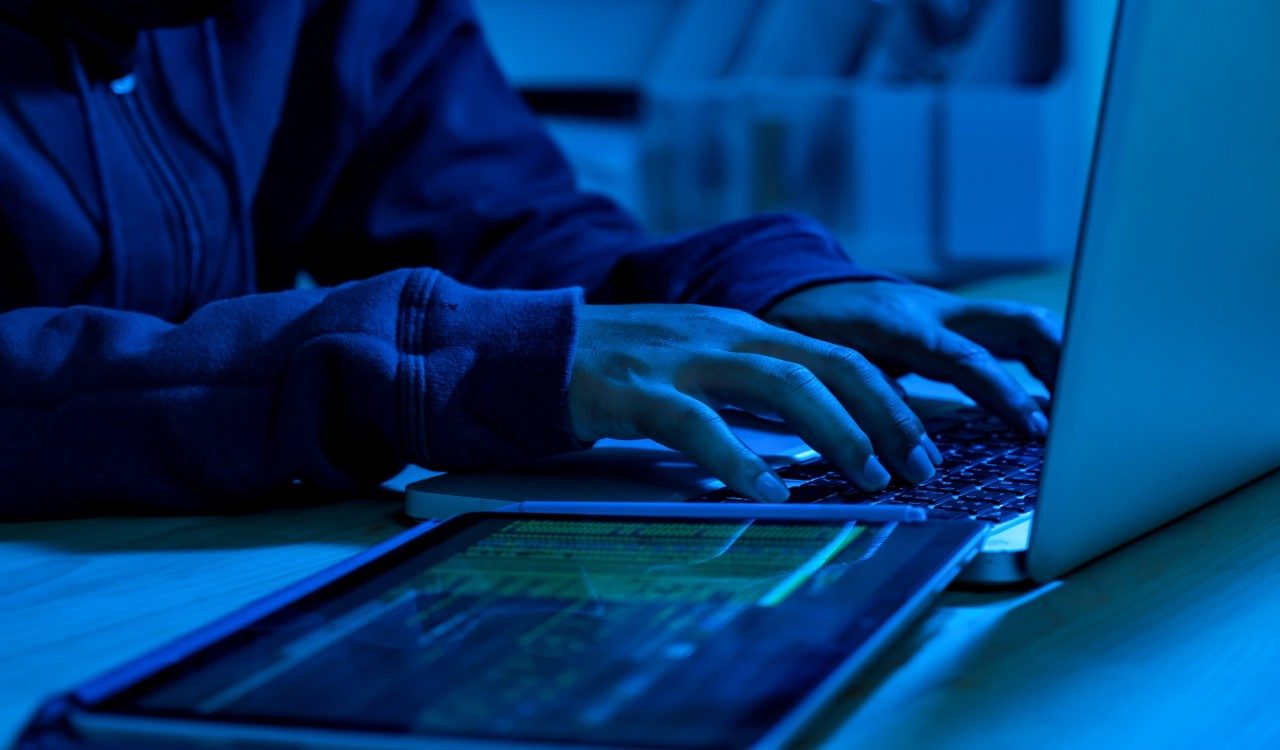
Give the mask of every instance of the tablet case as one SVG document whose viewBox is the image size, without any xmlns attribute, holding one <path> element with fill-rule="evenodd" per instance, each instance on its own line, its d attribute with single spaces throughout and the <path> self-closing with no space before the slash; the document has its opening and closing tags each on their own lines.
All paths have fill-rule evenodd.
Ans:
<svg viewBox="0 0 1280 750">
<path fill-rule="evenodd" d="M 439 524 L 432 522 L 424 522 L 419 525 L 291 585 L 257 600 L 222 618 L 85 683 L 69 692 L 55 695 L 43 703 L 19 735 L 11 750 L 183 750 L 175 746 L 149 742 L 143 749 L 131 741 L 128 746 L 88 740 L 78 734 L 69 719 L 77 709 L 85 709 L 99 702 L 120 688 L 163 665 L 177 661 L 268 613 L 294 602 L 395 548 L 411 542 Z"/>
<path fill-rule="evenodd" d="M 416 539 L 437 526 L 439 522 L 427 521 L 281 590 L 272 593 L 214 622 L 87 682 L 68 692 L 55 695 L 44 702 L 18 736 L 11 750 L 185 750 L 181 747 L 156 741 L 141 745 L 132 740 L 127 745 L 87 739 L 78 733 L 70 718 L 79 710 L 87 710 L 118 690 L 162 666 L 178 661 L 230 633 L 237 631 L 266 614 L 295 602 L 331 582 L 341 578 L 381 555 Z"/>
</svg>

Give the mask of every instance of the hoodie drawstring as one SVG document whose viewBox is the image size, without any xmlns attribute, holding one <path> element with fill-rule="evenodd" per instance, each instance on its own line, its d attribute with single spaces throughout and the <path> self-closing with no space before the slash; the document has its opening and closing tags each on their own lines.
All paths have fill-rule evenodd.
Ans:
<svg viewBox="0 0 1280 750">
<path fill-rule="evenodd" d="M 250 219 L 251 212 L 248 203 L 248 192 L 245 187 L 243 163 L 231 124 L 229 96 L 227 92 L 221 56 L 217 41 L 215 22 L 212 18 L 202 23 L 205 57 L 213 88 L 218 129 L 226 147 L 228 160 L 226 171 L 231 188 L 231 200 L 234 212 L 233 218 L 241 255 L 244 293 L 250 293 L 256 290 L 257 283 L 256 264 L 253 253 Z"/>
<path fill-rule="evenodd" d="M 120 223 L 112 193 L 108 184 L 105 157 L 105 147 L 101 139 L 102 119 L 95 104 L 89 82 L 78 51 L 73 43 L 67 41 L 66 48 L 69 62 L 87 130 L 87 138 L 94 175 L 103 208 L 103 229 L 102 233 L 105 253 L 110 261 L 113 278 L 113 306 L 123 308 L 125 301 L 125 275 L 123 265 L 123 240 L 120 230 Z"/>
</svg>

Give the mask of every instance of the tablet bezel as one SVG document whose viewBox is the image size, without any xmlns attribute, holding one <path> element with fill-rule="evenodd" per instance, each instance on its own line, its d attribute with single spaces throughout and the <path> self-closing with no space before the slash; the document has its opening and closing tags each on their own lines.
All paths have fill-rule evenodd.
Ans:
<svg viewBox="0 0 1280 750">
<path fill-rule="evenodd" d="M 641 745 L 609 745 L 587 742 L 564 744 L 532 739 L 390 732 L 381 727 L 357 728 L 321 727 L 283 721 L 251 722 L 213 719 L 187 714 L 120 706 L 168 678 L 191 659 L 288 606 L 304 606 L 333 598 L 390 571 L 425 550 L 487 519 L 656 522 L 665 520 L 721 522 L 754 520 L 748 515 L 735 519 L 676 519 L 647 516 L 611 516 L 485 512 L 465 514 L 428 528 L 419 527 L 249 607 L 84 687 L 73 695 L 72 723 L 81 731 L 106 738 L 142 737 L 219 744 L 235 741 L 332 749 L 344 748 L 395 749 L 424 746 L 466 749 L 497 748 L 617 748 L 632 750 Z M 749 747 L 756 748 L 777 747 L 798 733 L 863 667 L 937 596 L 979 549 L 990 525 L 967 521 L 927 521 L 902 525 L 930 532 L 931 549 L 946 548 L 946 552 L 896 572 L 894 580 L 910 579 L 919 582 L 909 595 L 885 600 L 884 616 L 870 637 L 864 640 Z M 808 520 L 799 515 L 783 522 L 826 524 L 841 522 Z"/>
</svg>

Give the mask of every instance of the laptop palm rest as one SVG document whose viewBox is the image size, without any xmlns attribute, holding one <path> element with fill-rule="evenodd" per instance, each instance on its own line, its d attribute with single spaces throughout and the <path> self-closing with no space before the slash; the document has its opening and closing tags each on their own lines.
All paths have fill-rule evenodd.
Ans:
<svg viewBox="0 0 1280 750">
<path fill-rule="evenodd" d="M 470 474 L 453 471 L 408 485 L 406 512 L 415 518 L 443 518 L 464 512 L 491 510 L 511 503 L 528 500 L 635 501 L 681 501 L 722 485 L 711 474 L 679 453 L 650 440 L 623 440 L 605 439 L 588 451 L 556 456 L 506 470 Z M 810 451 L 804 443 L 780 423 L 733 412 L 725 416 L 741 439 L 773 466 L 785 464 Z"/>
</svg>

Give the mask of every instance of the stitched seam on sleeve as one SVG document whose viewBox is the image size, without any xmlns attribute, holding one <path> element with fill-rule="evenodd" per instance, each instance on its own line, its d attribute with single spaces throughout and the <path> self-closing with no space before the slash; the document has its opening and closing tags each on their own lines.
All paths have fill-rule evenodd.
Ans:
<svg viewBox="0 0 1280 750">
<path fill-rule="evenodd" d="M 426 324 L 427 304 L 435 285 L 437 274 L 424 269 L 415 273 L 407 282 L 402 293 L 397 328 L 397 347 L 400 352 L 398 377 L 400 393 L 398 422 L 401 426 L 401 442 L 409 461 L 422 464 L 428 463 L 425 422 L 425 405 L 427 398 L 425 391 L 424 335 Z"/>
</svg>

